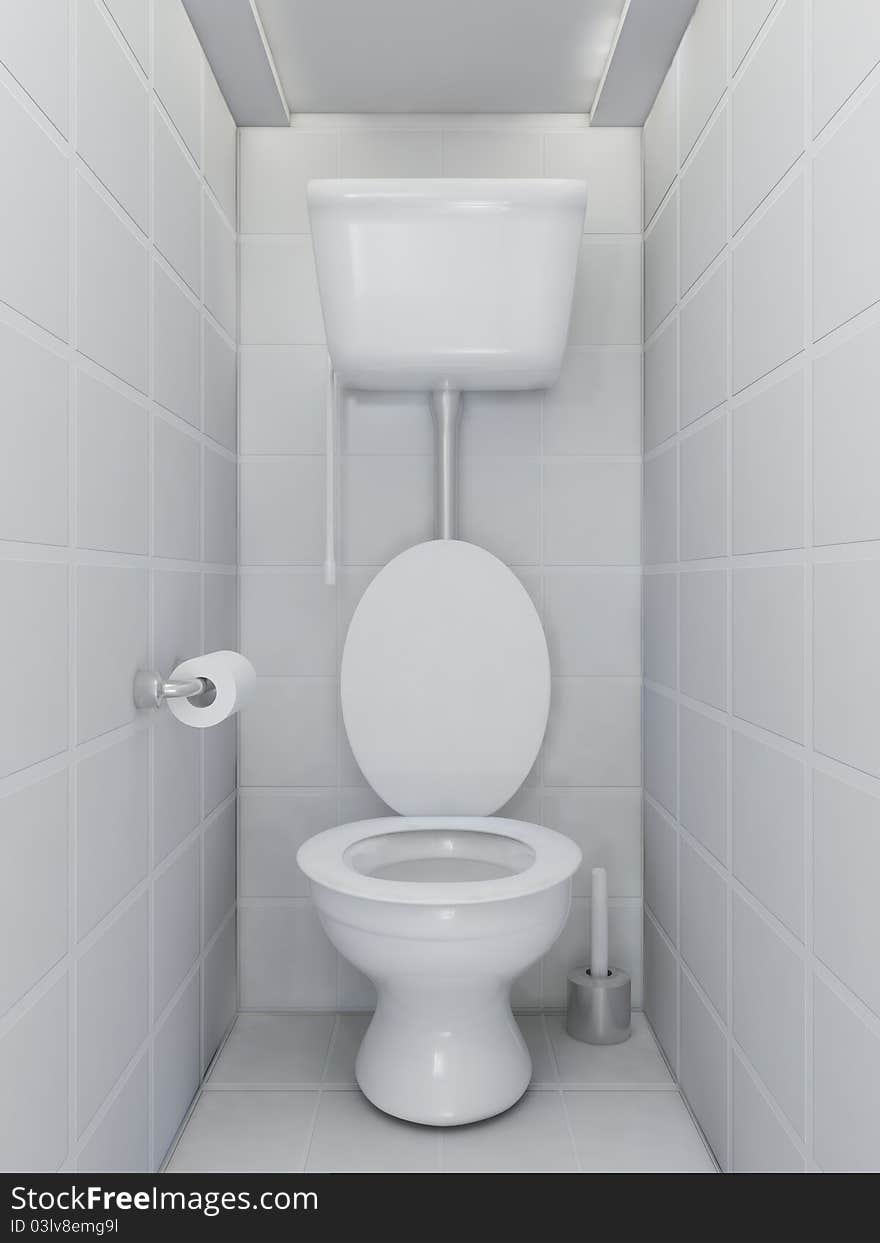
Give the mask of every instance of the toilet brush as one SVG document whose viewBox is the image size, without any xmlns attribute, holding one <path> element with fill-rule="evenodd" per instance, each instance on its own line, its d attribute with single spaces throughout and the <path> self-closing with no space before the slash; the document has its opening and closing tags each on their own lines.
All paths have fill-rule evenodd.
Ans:
<svg viewBox="0 0 880 1243">
<path fill-rule="evenodd" d="M 591 939 L 589 967 L 578 967 L 569 973 L 567 979 L 567 1006 L 566 1029 L 569 1035 L 580 1041 L 595 1044 L 616 1044 L 627 1040 L 631 1033 L 631 981 L 628 973 L 608 965 L 608 921 L 607 876 L 604 867 L 592 868 L 591 881 Z"/>
</svg>

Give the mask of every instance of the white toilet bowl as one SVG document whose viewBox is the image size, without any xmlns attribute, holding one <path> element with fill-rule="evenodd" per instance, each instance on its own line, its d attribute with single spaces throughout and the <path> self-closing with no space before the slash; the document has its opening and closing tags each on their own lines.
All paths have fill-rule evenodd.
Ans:
<svg viewBox="0 0 880 1243">
<path fill-rule="evenodd" d="M 356 1060 L 356 1078 L 365 1095 L 382 1110 L 412 1121 L 437 1125 L 466 1123 L 502 1112 L 518 1100 L 531 1080 L 531 1060 L 510 1008 L 510 983 L 550 947 L 563 929 L 570 907 L 571 879 L 582 855 L 573 841 L 541 826 L 495 817 L 400 817 L 355 822 L 330 829 L 304 842 L 296 858 L 309 879 L 321 922 L 337 949 L 376 984 L 378 1004 Z"/>
</svg>

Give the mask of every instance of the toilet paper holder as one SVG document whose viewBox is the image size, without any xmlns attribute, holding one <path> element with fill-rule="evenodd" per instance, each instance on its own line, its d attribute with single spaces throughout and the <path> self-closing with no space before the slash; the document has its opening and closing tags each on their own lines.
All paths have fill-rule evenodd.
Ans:
<svg viewBox="0 0 880 1243">
<path fill-rule="evenodd" d="M 216 686 L 207 678 L 199 677 L 183 681 L 166 681 L 155 671 L 140 670 L 135 675 L 133 693 L 135 706 L 140 709 L 158 709 L 166 699 L 191 699 L 200 707 L 208 707 L 216 696 Z"/>
</svg>

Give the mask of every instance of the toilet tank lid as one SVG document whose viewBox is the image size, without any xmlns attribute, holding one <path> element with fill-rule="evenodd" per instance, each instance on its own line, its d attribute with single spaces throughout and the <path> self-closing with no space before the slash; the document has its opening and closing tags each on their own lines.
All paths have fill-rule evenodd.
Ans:
<svg viewBox="0 0 880 1243">
<path fill-rule="evenodd" d="M 341 694 L 344 723 L 354 756 L 364 775 L 385 803 L 401 815 L 490 815 L 510 799 L 528 775 L 542 744 L 550 702 L 550 667 L 546 641 L 536 609 L 519 579 L 496 557 L 474 544 L 447 540 L 420 544 L 399 555 L 371 581 L 355 611 L 345 644 L 341 670 Z"/>
</svg>

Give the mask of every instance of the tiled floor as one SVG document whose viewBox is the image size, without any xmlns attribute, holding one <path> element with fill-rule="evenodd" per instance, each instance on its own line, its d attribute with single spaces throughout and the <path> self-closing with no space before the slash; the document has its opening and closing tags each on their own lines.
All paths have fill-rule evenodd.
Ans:
<svg viewBox="0 0 880 1243">
<path fill-rule="evenodd" d="M 598 1049 L 568 1038 L 561 1015 L 521 1015 L 518 1020 L 533 1057 L 534 1075 L 531 1088 L 515 1107 L 492 1120 L 454 1128 L 430 1128 L 398 1121 L 373 1108 L 354 1086 L 354 1057 L 370 1016 L 357 1014 L 240 1014 L 213 1068 L 166 1168 L 168 1172 L 435 1171 L 507 1172 L 712 1171 L 716 1168 L 681 1098 L 642 1014 L 634 1014 L 632 1039 L 622 1045 Z"/>
</svg>

